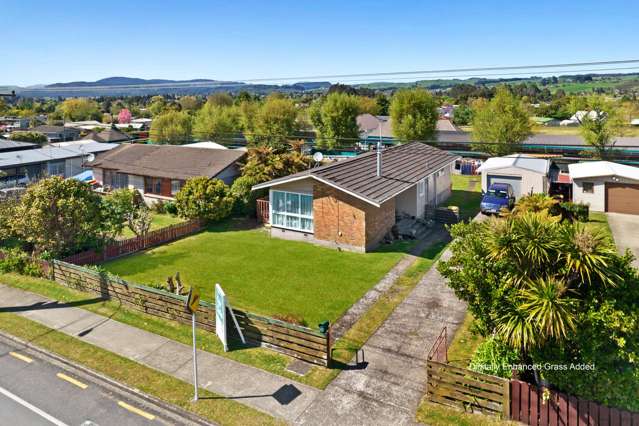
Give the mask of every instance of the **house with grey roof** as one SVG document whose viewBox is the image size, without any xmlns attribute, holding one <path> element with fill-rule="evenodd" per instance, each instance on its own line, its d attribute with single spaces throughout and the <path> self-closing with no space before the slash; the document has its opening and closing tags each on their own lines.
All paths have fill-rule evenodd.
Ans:
<svg viewBox="0 0 639 426">
<path fill-rule="evenodd" d="M 66 126 L 44 125 L 39 125 L 29 130 L 36 132 L 43 133 L 47 138 L 48 142 L 56 142 L 71 141 L 79 139 L 81 130 L 77 128 Z"/>
<path fill-rule="evenodd" d="M 131 144 L 121 144 L 115 149 L 98 156 L 90 165 L 93 170 L 94 179 L 103 186 L 114 189 L 121 188 L 137 189 L 149 204 L 162 200 L 171 200 L 182 187 L 187 180 L 194 177 L 205 176 L 222 180 L 227 184 L 231 184 L 240 174 L 239 161 L 246 155 L 246 151 L 226 149 L 214 149 L 173 145 Z"/>
<path fill-rule="evenodd" d="M 76 141 L 44 146 L 43 148 L 4 152 L 0 152 L 0 188 L 24 185 L 46 176 L 60 176 L 66 178 L 71 177 L 85 170 L 87 161 L 97 154 L 115 148 L 117 144 L 100 143 L 93 141 Z"/>
<path fill-rule="evenodd" d="M 322 166 L 254 186 L 252 190 L 269 190 L 269 226 L 271 235 L 282 238 L 303 240 L 341 249 L 364 252 L 374 249 L 391 229 L 399 216 L 406 215 L 418 218 L 424 216 L 428 206 L 435 206 L 446 200 L 451 193 L 452 183 L 451 176 L 454 165 L 460 156 L 417 142 L 394 146 L 377 152 L 369 152 L 356 157 Z"/>
</svg>

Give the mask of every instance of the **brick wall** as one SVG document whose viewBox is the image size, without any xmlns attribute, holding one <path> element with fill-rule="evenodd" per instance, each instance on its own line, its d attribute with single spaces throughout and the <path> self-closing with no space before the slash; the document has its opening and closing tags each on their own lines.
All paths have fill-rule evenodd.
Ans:
<svg viewBox="0 0 639 426">
<path fill-rule="evenodd" d="M 390 229 L 395 221 L 395 199 L 385 203 L 380 209 L 361 200 L 329 186 L 318 182 L 314 184 L 313 193 L 314 236 L 316 240 L 347 249 L 363 251 L 372 249 Z"/>
</svg>

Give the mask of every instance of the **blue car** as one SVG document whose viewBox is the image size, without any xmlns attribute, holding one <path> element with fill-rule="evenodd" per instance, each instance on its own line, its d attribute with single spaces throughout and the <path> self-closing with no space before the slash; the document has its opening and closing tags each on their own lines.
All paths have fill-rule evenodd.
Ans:
<svg viewBox="0 0 639 426">
<path fill-rule="evenodd" d="M 502 208 L 512 209 L 515 202 L 515 197 L 513 189 L 511 185 L 506 183 L 493 183 L 483 195 L 480 206 L 480 211 L 484 214 L 498 214 Z"/>
</svg>

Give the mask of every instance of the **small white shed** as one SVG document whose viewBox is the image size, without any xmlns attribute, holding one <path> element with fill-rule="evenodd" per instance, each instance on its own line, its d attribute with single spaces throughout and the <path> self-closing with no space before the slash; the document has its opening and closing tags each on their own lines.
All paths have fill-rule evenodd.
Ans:
<svg viewBox="0 0 639 426">
<path fill-rule="evenodd" d="M 532 193 L 548 193 L 549 189 L 549 177 L 550 161 L 523 154 L 513 154 L 509 156 L 488 158 L 477 170 L 481 172 L 482 184 L 482 190 L 486 191 L 492 183 L 506 183 L 511 185 L 514 191 L 516 198 Z"/>
</svg>

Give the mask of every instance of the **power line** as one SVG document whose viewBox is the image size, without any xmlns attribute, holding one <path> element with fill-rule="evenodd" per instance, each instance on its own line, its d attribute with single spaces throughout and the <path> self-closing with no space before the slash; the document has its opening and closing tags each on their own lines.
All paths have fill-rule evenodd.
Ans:
<svg viewBox="0 0 639 426">
<path fill-rule="evenodd" d="M 201 87 L 205 88 L 236 87 L 232 84 L 238 82 L 251 83 L 274 81 L 298 81 L 325 79 L 340 80 L 345 78 L 368 77 L 391 77 L 387 79 L 406 79 L 406 77 L 393 77 L 411 75 L 411 79 L 421 75 L 427 74 L 435 78 L 464 78 L 506 75 L 526 75 L 530 72 L 512 73 L 497 73 L 485 74 L 485 71 L 530 70 L 557 68 L 571 68 L 589 66 L 630 64 L 639 64 L 639 59 L 630 59 L 626 60 L 555 64 L 508 66 L 498 67 L 484 67 L 430 70 L 385 72 L 352 74 L 318 75 L 314 76 L 280 77 L 244 79 L 239 79 L 233 82 L 226 81 L 190 82 L 163 83 L 103 86 L 63 87 L 50 87 L 27 89 L 31 92 L 46 91 L 51 92 L 97 90 L 138 89 L 169 88 L 194 88 Z M 537 73 L 582 72 L 603 71 L 637 69 L 637 67 L 616 67 L 599 69 L 543 71 Z M 474 74 L 462 75 L 455 74 L 464 72 L 479 72 Z M 433 74 L 444 74 L 448 74 L 435 76 Z"/>
</svg>

